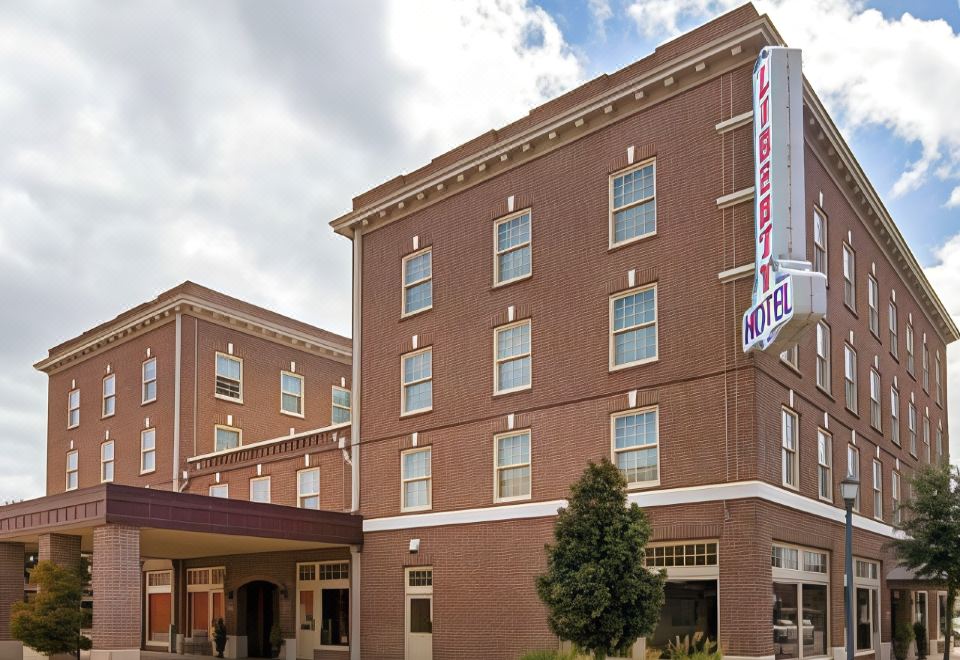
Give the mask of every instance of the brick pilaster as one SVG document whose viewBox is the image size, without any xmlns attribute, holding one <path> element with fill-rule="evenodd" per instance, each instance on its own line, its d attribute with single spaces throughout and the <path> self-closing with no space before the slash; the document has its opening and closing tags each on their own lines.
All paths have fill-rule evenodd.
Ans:
<svg viewBox="0 0 960 660">
<path fill-rule="evenodd" d="M 62 567 L 75 568 L 79 566 L 81 555 L 81 537 L 63 534 L 41 534 L 39 538 L 38 561 L 51 561 Z"/>
<path fill-rule="evenodd" d="M 9 625 L 12 603 L 23 601 L 24 589 L 25 550 L 23 543 L 0 543 L 0 641 L 12 641 Z"/>
<path fill-rule="evenodd" d="M 109 524 L 94 528 L 93 537 L 93 637 L 95 650 L 139 649 L 141 644 L 141 605 L 140 528 L 114 524 Z"/>
</svg>

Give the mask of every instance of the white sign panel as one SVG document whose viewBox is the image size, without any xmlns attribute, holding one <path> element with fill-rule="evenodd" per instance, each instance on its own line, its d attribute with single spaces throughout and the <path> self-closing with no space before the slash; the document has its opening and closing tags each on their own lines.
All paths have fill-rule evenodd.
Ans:
<svg viewBox="0 0 960 660">
<path fill-rule="evenodd" d="M 805 204 L 802 79 L 800 50 L 780 47 L 767 47 L 762 50 L 755 65 L 753 79 L 755 182 L 755 278 L 752 304 L 743 317 L 742 347 L 744 351 L 773 349 L 782 350 L 795 341 L 800 333 L 826 313 L 826 277 L 813 271 L 806 257 L 806 221 Z"/>
</svg>

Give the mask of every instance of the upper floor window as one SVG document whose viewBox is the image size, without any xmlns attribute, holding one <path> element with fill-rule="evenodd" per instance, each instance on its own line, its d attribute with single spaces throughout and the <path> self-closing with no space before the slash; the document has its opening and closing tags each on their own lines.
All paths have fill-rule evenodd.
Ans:
<svg viewBox="0 0 960 660">
<path fill-rule="evenodd" d="M 432 347 L 402 356 L 402 414 L 410 414 L 418 412 L 432 410 Z"/>
<path fill-rule="evenodd" d="M 828 432 L 818 428 L 818 492 L 821 499 L 833 501 L 832 460 L 832 435 Z"/>
<path fill-rule="evenodd" d="M 942 461 L 944 456 L 943 437 L 943 433 L 942 420 L 938 422 L 938 427 L 936 433 L 936 453 L 938 462 Z"/>
<path fill-rule="evenodd" d="M 530 448 L 530 431 L 525 431 L 502 434 L 495 437 L 495 481 L 496 487 L 495 500 L 500 502 L 530 498 L 531 493 Z"/>
<path fill-rule="evenodd" d="M 208 491 L 208 495 L 211 497 L 223 498 L 225 499 L 229 497 L 229 490 L 227 484 L 217 484 L 209 486 Z"/>
<path fill-rule="evenodd" d="M 156 432 L 154 428 L 141 431 L 141 450 L 140 473 L 143 474 L 154 472 L 156 468 Z"/>
<path fill-rule="evenodd" d="M 303 416 L 303 376 L 284 371 L 281 374 L 281 412 L 288 414 L 299 416 Z"/>
<path fill-rule="evenodd" d="M 935 399 L 936 403 L 942 405 L 942 362 L 939 350 L 936 355 L 935 362 L 934 381 L 935 379 Z"/>
<path fill-rule="evenodd" d="M 893 357 L 898 358 L 899 356 L 898 343 L 898 321 L 896 304 L 892 301 L 890 301 L 888 307 L 888 322 L 889 334 L 890 352 Z"/>
<path fill-rule="evenodd" d="M 901 504 L 901 476 L 898 472 L 894 471 L 891 475 L 892 514 L 894 524 L 899 525 L 902 521 L 902 516 L 900 508 Z"/>
<path fill-rule="evenodd" d="M 108 441 L 101 444 L 101 482 L 112 482 L 114 479 L 114 441 Z"/>
<path fill-rule="evenodd" d="M 860 471 L 859 450 L 853 444 L 848 444 L 847 459 L 847 476 L 854 478 L 859 481 L 860 477 Z M 859 512 L 860 510 L 860 491 L 863 490 L 858 488 L 853 510 Z"/>
<path fill-rule="evenodd" d="M 880 431 L 882 427 L 881 414 L 881 380 L 879 372 L 874 369 L 870 369 L 870 423 L 873 428 Z"/>
<path fill-rule="evenodd" d="M 150 358 L 142 363 L 142 403 L 145 404 L 156 400 L 157 396 L 157 362 L 156 358 Z"/>
<path fill-rule="evenodd" d="M 849 344 L 844 344 L 844 369 L 845 391 L 845 404 L 847 408 L 854 413 L 858 413 L 857 370 L 857 355 L 855 351 Z"/>
<path fill-rule="evenodd" d="M 73 490 L 78 488 L 78 450 L 73 450 L 66 453 L 65 488 L 67 490 Z"/>
<path fill-rule="evenodd" d="M 907 371 L 912 377 L 915 373 L 915 364 L 914 341 L 914 332 L 912 324 L 908 323 L 906 327 L 905 335 L 907 359 Z"/>
<path fill-rule="evenodd" d="M 223 397 L 239 401 L 242 400 L 242 359 L 221 353 L 216 353 L 216 396 Z"/>
<path fill-rule="evenodd" d="M 531 323 L 528 319 L 514 324 L 495 329 L 496 356 L 495 361 L 495 393 L 504 393 L 529 388 L 531 384 Z"/>
<path fill-rule="evenodd" d="M 881 520 L 883 519 L 882 488 L 882 463 L 874 458 L 872 467 L 873 467 L 872 479 L 874 518 Z"/>
<path fill-rule="evenodd" d="M 900 435 L 900 420 L 899 416 L 900 398 L 899 391 L 895 386 L 891 386 L 890 395 L 891 429 L 891 440 L 899 446 L 901 442 Z"/>
<path fill-rule="evenodd" d="M 783 485 L 796 489 L 798 485 L 798 416 L 794 411 L 783 408 L 782 413 L 782 481 Z"/>
<path fill-rule="evenodd" d="M 844 303 L 852 310 L 856 311 L 856 279 L 855 254 L 852 248 L 848 244 L 843 244 L 843 266 L 844 288 Z"/>
<path fill-rule="evenodd" d="M 799 369 L 799 344 L 793 344 L 792 346 L 780 353 L 780 360 L 789 365 L 795 369 Z"/>
<path fill-rule="evenodd" d="M 340 424 L 350 422 L 351 418 L 351 391 L 342 387 L 333 386 L 332 391 L 332 424 Z"/>
<path fill-rule="evenodd" d="M 102 417 L 109 417 L 115 414 L 116 410 L 116 374 L 111 374 L 103 378 L 102 385 Z"/>
<path fill-rule="evenodd" d="M 814 260 L 813 267 L 815 271 L 828 275 L 827 242 L 827 219 L 820 210 L 815 208 L 813 213 L 814 221 Z"/>
<path fill-rule="evenodd" d="M 401 456 L 401 465 L 402 497 L 401 510 L 406 511 L 424 510 L 432 507 L 432 447 L 427 447 L 404 452 Z"/>
<path fill-rule="evenodd" d="M 530 211 L 525 211 L 520 214 L 499 220 L 495 224 L 496 249 L 495 258 L 495 284 L 499 285 L 524 278 L 531 274 L 531 216 Z"/>
<path fill-rule="evenodd" d="M 320 479 L 319 468 L 304 469 L 297 472 L 298 494 L 298 507 L 308 509 L 319 509 Z"/>
<path fill-rule="evenodd" d="M 929 414 L 926 412 L 923 420 L 923 438 L 925 457 L 927 463 L 931 463 L 931 440 L 930 421 Z"/>
<path fill-rule="evenodd" d="M 655 172 L 655 161 L 649 161 L 633 167 L 629 170 L 611 177 L 610 218 L 611 247 L 627 243 L 655 233 L 656 229 Z"/>
<path fill-rule="evenodd" d="M 267 503 L 271 502 L 271 476 L 262 476 L 264 477 L 251 478 L 249 482 L 250 489 L 249 496 L 250 501 L 254 502 Z"/>
<path fill-rule="evenodd" d="M 73 428 L 79 425 L 80 421 L 80 393 L 79 389 L 73 389 L 68 394 L 68 428 Z"/>
<path fill-rule="evenodd" d="M 925 392 L 929 393 L 929 352 L 925 336 L 921 348 L 922 386 Z"/>
<path fill-rule="evenodd" d="M 403 258 L 403 316 L 409 315 L 432 308 L 432 248 L 427 248 Z"/>
<path fill-rule="evenodd" d="M 868 285 L 868 320 L 870 331 L 878 338 L 880 333 L 879 310 L 879 286 L 875 277 L 869 274 L 867 279 Z"/>
<path fill-rule="evenodd" d="M 612 435 L 612 448 L 615 463 L 624 475 L 630 487 L 654 486 L 659 484 L 659 442 L 658 409 L 651 409 L 616 414 L 611 417 Z"/>
<path fill-rule="evenodd" d="M 241 437 L 241 433 L 240 429 L 217 425 L 215 428 L 215 451 L 219 452 L 224 451 L 238 447 L 242 444 Z"/>
<path fill-rule="evenodd" d="M 648 362 L 657 359 L 657 316 L 656 285 L 610 297 L 610 368 L 615 368 Z"/>
<path fill-rule="evenodd" d="M 828 393 L 831 393 L 831 359 L 830 328 L 824 321 L 820 321 L 817 325 L 816 350 L 816 385 Z"/>
<path fill-rule="evenodd" d="M 914 403 L 911 402 L 908 406 L 908 427 L 909 449 L 910 453 L 914 456 L 917 456 L 917 410 Z"/>
</svg>

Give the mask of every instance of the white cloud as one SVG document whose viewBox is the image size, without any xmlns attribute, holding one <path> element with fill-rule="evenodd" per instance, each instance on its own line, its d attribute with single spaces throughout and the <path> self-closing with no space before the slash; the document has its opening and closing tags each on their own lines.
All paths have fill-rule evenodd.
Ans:
<svg viewBox="0 0 960 660">
<path fill-rule="evenodd" d="M 935 251 L 936 264 L 925 269 L 925 273 L 955 322 L 960 326 L 960 234 L 956 234 Z M 947 349 L 947 381 L 948 409 L 952 414 L 960 411 L 960 342 L 956 342 Z M 953 433 L 949 435 L 951 439 L 951 457 L 955 464 L 960 458 L 960 433 Z"/>
<path fill-rule="evenodd" d="M 950 197 L 946 204 L 947 207 L 954 208 L 960 206 L 960 185 L 952 190 Z"/>
<path fill-rule="evenodd" d="M 904 195 L 927 183 L 932 171 L 960 181 L 960 117 L 957 94 L 960 84 L 960 37 L 944 20 L 920 20 L 907 13 L 891 19 L 855 0 L 756 0 L 757 11 L 769 14 L 788 44 L 804 49 L 804 72 L 835 117 L 849 130 L 870 126 L 882 126 L 907 142 L 919 146 L 921 156 L 906 165 L 890 192 L 894 196 Z M 636 0 L 627 11 L 644 35 L 674 35 L 706 19 L 742 4 L 739 0 Z"/>
<path fill-rule="evenodd" d="M 597 34 L 601 39 L 605 39 L 606 35 L 606 23 L 613 17 L 614 13 L 609 0 L 589 0 L 588 5 L 594 29 Z"/>
</svg>

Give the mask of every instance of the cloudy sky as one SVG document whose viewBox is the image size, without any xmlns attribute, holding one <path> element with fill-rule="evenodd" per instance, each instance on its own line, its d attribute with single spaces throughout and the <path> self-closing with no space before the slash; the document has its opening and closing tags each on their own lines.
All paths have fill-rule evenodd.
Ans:
<svg viewBox="0 0 960 660">
<path fill-rule="evenodd" d="M 610 72 L 649 53 L 657 44 L 741 3 L 731 0 L 450 0 L 216 2 L 35 0 L 0 4 L 0 393 L 0 500 L 42 495 L 47 381 L 30 367 L 47 348 L 187 278 L 344 334 L 349 333 L 350 244 L 327 229 L 327 222 L 347 210 L 352 196 L 483 131 L 522 116 L 529 108 L 603 72 Z M 836 120 L 952 313 L 960 319 L 960 18 L 958 1 L 761 0 L 756 6 L 771 15 L 789 44 L 804 48 L 805 72 Z M 960 353 L 952 350 L 951 413 L 960 413 Z"/>
</svg>

